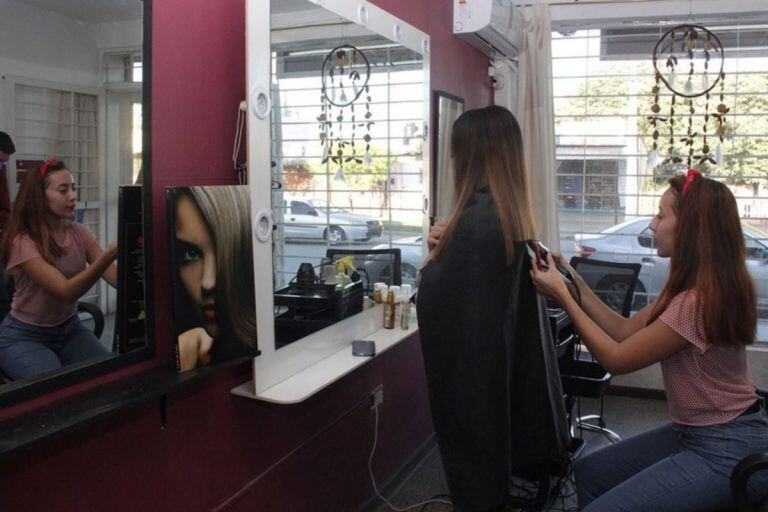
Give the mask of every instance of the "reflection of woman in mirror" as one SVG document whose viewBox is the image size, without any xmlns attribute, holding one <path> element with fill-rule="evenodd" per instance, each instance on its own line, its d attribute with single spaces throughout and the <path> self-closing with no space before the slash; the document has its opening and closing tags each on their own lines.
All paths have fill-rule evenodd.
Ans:
<svg viewBox="0 0 768 512">
<path fill-rule="evenodd" d="M 0 366 L 12 380 L 28 378 L 110 352 L 80 321 L 77 314 L 77 301 L 102 277 L 114 287 L 117 283 L 117 269 L 113 263 L 118 252 L 115 241 L 103 252 L 91 231 L 84 226 L 71 220 L 75 212 L 77 194 L 73 176 L 64 163 L 52 158 L 35 170 L 29 171 L 18 194 L 13 212 L 0 246 L 0 257 L 15 285 L 11 310 L 0 325 Z"/>
<path fill-rule="evenodd" d="M 176 289 L 177 320 L 184 321 L 184 316 L 178 309 L 191 308 L 193 323 L 182 327 L 178 339 L 179 368 L 183 371 L 214 362 L 231 359 L 249 353 L 249 349 L 256 346 L 256 332 L 249 195 L 246 186 L 218 186 L 214 187 L 190 187 L 177 190 L 174 199 L 175 231 L 174 254 L 177 282 L 182 285 Z"/>
</svg>

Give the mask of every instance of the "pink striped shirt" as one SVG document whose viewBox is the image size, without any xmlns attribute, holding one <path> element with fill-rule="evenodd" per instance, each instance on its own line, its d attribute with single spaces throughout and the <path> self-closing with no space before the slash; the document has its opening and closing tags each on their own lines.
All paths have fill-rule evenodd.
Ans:
<svg viewBox="0 0 768 512">
<path fill-rule="evenodd" d="M 710 344 L 705 338 L 701 311 L 696 310 L 696 291 L 688 291 L 676 295 L 659 318 L 689 342 L 689 346 L 661 362 L 662 373 L 666 390 L 670 417 L 674 422 L 686 425 L 701 426 L 725 423 L 733 420 L 753 404 L 757 398 L 754 384 L 746 361 L 746 350 L 744 346 L 722 346 Z"/>
</svg>

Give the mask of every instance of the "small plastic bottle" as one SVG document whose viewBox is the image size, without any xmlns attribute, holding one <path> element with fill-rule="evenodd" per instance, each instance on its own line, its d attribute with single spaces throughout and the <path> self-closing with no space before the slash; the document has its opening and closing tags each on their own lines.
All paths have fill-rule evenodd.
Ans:
<svg viewBox="0 0 768 512">
<path fill-rule="evenodd" d="M 411 304 L 410 306 L 411 285 L 407 284 L 402 286 L 401 309 L 401 317 L 400 326 L 402 330 L 408 330 L 410 326 Z"/>
<path fill-rule="evenodd" d="M 382 282 L 375 282 L 374 285 L 374 299 L 377 304 L 383 303 L 386 299 L 386 284 Z"/>
<path fill-rule="evenodd" d="M 394 285 L 389 288 L 393 291 L 394 297 L 395 310 L 394 327 L 400 326 L 402 309 L 401 300 L 401 286 Z"/>
<path fill-rule="evenodd" d="M 383 327 L 386 329 L 394 329 L 395 323 L 395 296 L 393 290 L 390 288 L 387 293 L 386 300 L 384 306 L 384 310 Z"/>
</svg>

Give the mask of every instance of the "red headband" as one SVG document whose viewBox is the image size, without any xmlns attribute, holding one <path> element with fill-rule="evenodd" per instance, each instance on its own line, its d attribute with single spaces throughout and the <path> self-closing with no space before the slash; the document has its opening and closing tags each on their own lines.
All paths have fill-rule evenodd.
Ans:
<svg viewBox="0 0 768 512">
<path fill-rule="evenodd" d="M 44 162 L 44 163 L 40 165 L 38 172 L 39 172 L 39 177 L 42 178 L 48 171 L 49 167 L 58 163 L 59 161 L 56 157 L 52 157 Z"/>
<path fill-rule="evenodd" d="M 701 172 L 693 169 L 687 169 L 686 179 L 683 185 L 682 192 L 681 196 L 684 197 L 691 187 L 693 183 L 696 179 L 701 178 L 702 176 Z"/>
</svg>

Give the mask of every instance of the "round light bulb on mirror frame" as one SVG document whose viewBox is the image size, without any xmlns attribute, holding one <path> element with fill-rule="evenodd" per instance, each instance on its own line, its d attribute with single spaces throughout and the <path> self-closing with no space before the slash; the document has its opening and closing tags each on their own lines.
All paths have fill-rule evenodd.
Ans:
<svg viewBox="0 0 768 512">
<path fill-rule="evenodd" d="M 369 22 L 369 17 L 368 10 L 364 5 L 360 5 L 358 8 L 357 15 L 358 13 L 358 19 L 361 25 L 367 27 Z"/>
<path fill-rule="evenodd" d="M 393 27 L 393 36 L 395 41 L 398 42 L 402 42 L 403 36 L 403 30 L 401 25 L 396 23 Z"/>
</svg>

